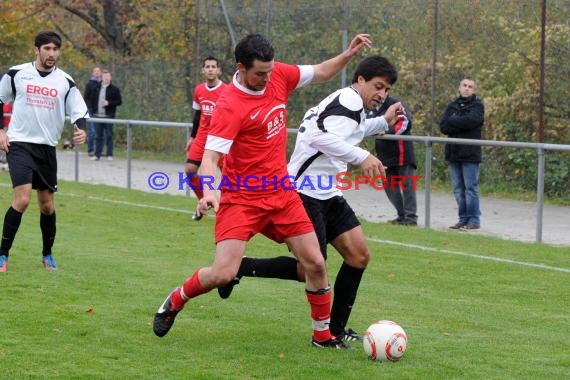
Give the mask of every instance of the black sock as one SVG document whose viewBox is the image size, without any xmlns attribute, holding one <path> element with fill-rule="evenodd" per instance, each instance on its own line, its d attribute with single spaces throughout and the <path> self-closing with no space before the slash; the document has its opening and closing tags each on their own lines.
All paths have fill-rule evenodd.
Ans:
<svg viewBox="0 0 570 380">
<path fill-rule="evenodd" d="M 344 332 L 347 323 L 353 306 L 354 305 L 357 293 L 362 276 L 365 269 L 358 269 L 350 266 L 343 262 L 335 280 L 333 295 L 334 294 L 331 312 L 330 326 L 331 334 L 337 336 Z"/>
<path fill-rule="evenodd" d="M 238 277 L 252 277 L 273 278 L 299 281 L 297 270 L 297 261 L 295 258 L 286 256 L 282 256 L 278 257 L 266 259 L 243 257 L 238 273 Z"/>
<path fill-rule="evenodd" d="M 7 211 L 5 215 L 2 236 L 2 240 L 0 244 L 0 255 L 9 255 L 9 251 L 13 243 L 16 234 L 20 226 L 23 213 L 19 212 L 12 207 L 10 207 Z"/>
<path fill-rule="evenodd" d="M 40 226 L 42 234 L 43 247 L 42 256 L 51 255 L 51 250 L 53 246 L 55 238 L 56 232 L 56 216 L 54 211 L 51 215 L 47 215 L 42 213 L 40 215 Z"/>
</svg>

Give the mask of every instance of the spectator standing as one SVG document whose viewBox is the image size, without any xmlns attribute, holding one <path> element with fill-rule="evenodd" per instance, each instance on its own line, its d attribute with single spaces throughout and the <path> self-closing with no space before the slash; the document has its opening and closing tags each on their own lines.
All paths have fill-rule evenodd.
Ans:
<svg viewBox="0 0 570 380">
<path fill-rule="evenodd" d="M 122 100 L 121 93 L 118 87 L 113 84 L 111 73 L 107 70 L 102 70 L 102 80 L 97 89 L 97 96 L 92 98 L 93 101 L 92 106 L 95 111 L 95 116 L 99 118 L 115 118 L 116 112 L 116 108 L 122 104 Z M 113 160 L 113 123 L 96 123 L 95 155 L 90 159 L 98 161 L 101 158 L 104 144 L 106 148 L 106 155 L 108 160 Z"/>
<path fill-rule="evenodd" d="M 458 208 L 458 222 L 448 228 L 453 229 L 460 229 L 475 230 L 480 228 L 480 205 L 478 180 L 479 176 L 479 168 L 482 158 L 481 145 L 464 145 L 449 143 L 445 147 L 445 159 L 450 163 L 452 188 Z M 476 94 L 476 80 L 472 77 L 466 76 L 461 80 L 458 90 L 459 96 L 447 105 L 439 125 L 441 132 L 451 138 L 472 139 L 481 139 L 484 120 L 484 105 Z"/>
<path fill-rule="evenodd" d="M 92 100 L 98 96 L 98 89 L 101 82 L 101 77 L 102 75 L 100 67 L 94 67 L 92 70 L 92 75 L 85 87 L 84 97 L 91 117 L 94 115 L 97 110 L 92 108 L 92 106 L 96 101 Z M 87 132 L 87 148 L 89 157 L 94 156 L 96 132 L 96 123 L 89 121 L 87 123 L 88 127 Z"/>
<path fill-rule="evenodd" d="M 9 252 L 21 223 L 22 217 L 29 205 L 33 188 L 37 191 L 37 196 L 40 212 L 40 228 L 43 242 L 42 263 L 46 269 L 54 270 L 58 268 L 53 257 L 52 250 L 56 233 L 56 219 L 54 199 L 54 193 L 57 189 L 57 165 L 56 148 L 64 127 L 66 114 L 69 115 L 74 129 L 74 144 L 83 144 L 86 138 L 85 123 L 89 116 L 87 107 L 73 79 L 56 65 L 59 57 L 62 41 L 60 36 L 52 31 L 44 31 L 37 34 L 34 41 L 34 50 L 36 57 L 34 61 L 11 67 L 8 72 L 0 79 L 0 103 L 14 102 L 9 131 L 0 130 L 0 149 L 6 152 L 13 189 L 13 200 L 5 215 L 0 246 L 0 272 L 6 272 Z"/>
<path fill-rule="evenodd" d="M 189 180 L 196 195 L 199 201 L 203 196 L 203 192 L 200 185 L 198 170 L 201 164 L 212 115 L 215 108 L 217 99 L 227 86 L 227 85 L 220 80 L 221 68 L 218 59 L 209 55 L 203 62 L 201 71 L 205 78 L 205 82 L 201 83 L 195 87 L 194 91 L 192 107 L 194 111 L 193 126 L 186 147 L 186 158 L 185 173 Z M 192 219 L 197 221 L 201 219 L 202 215 L 195 212 Z"/>
<path fill-rule="evenodd" d="M 389 140 L 376 139 L 375 146 L 376 154 L 386 168 L 386 175 L 385 192 L 389 200 L 397 212 L 397 218 L 390 221 L 390 223 L 400 225 L 413 226 L 417 226 L 416 175 L 416 163 L 413 142 L 400 140 L 395 141 Z M 400 118 L 397 122 L 388 129 L 380 133 L 380 135 L 410 135 L 412 126 L 412 115 L 408 108 L 404 107 L 405 113 L 405 117 Z M 393 104 L 400 101 L 392 97 L 387 97 L 377 109 L 368 111 L 368 117 L 376 117 L 384 114 L 389 107 Z"/>
</svg>

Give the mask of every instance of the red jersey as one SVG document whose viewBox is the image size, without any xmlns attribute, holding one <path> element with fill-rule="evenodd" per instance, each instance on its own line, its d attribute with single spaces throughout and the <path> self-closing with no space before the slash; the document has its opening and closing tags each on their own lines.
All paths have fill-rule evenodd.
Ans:
<svg viewBox="0 0 570 380">
<path fill-rule="evenodd" d="M 192 108 L 201 111 L 200 117 L 199 130 L 207 132 L 209 127 L 211 118 L 216 104 L 216 102 L 220 95 L 227 86 L 224 82 L 220 81 L 215 87 L 209 88 L 206 83 L 202 83 L 196 86 L 194 91 Z"/>
<path fill-rule="evenodd" d="M 211 118 L 216 105 L 217 100 L 222 92 L 229 86 L 221 81 L 213 88 L 208 87 L 206 83 L 202 83 L 195 88 L 192 109 L 201 110 L 199 124 L 199 128 L 194 141 L 188 150 L 186 155 L 188 162 L 192 162 L 199 165 L 201 163 L 203 155 Z"/>
<path fill-rule="evenodd" d="M 268 84 L 263 91 L 253 91 L 244 87 L 237 82 L 235 75 L 227 90 L 221 95 L 216 104 L 216 111 L 213 116 L 206 145 L 207 149 L 226 154 L 222 177 L 219 187 L 222 192 L 222 202 L 230 200 L 235 203 L 251 204 L 252 197 L 258 199 L 287 188 L 288 177 L 286 154 L 287 133 L 286 122 L 286 103 L 293 90 L 299 86 L 309 83 L 313 76 L 313 71 L 306 66 L 298 66 L 275 62 Z"/>
</svg>

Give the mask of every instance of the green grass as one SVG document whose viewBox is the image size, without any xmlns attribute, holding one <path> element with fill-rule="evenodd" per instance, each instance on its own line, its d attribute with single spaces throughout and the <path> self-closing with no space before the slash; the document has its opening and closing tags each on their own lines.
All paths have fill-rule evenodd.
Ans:
<svg viewBox="0 0 570 380">
<path fill-rule="evenodd" d="M 262 279 L 244 279 L 228 300 L 220 300 L 215 290 L 190 302 L 166 338 L 155 338 L 151 326 L 152 316 L 166 295 L 198 267 L 210 264 L 212 258 L 214 218 L 209 217 L 198 223 L 190 221 L 193 199 L 61 181 L 56 199 L 58 233 L 54 250 L 60 271 L 44 271 L 40 261 L 41 242 L 35 198 L 24 218 L 11 254 L 7 273 L 0 275 L 0 377 L 8 379 L 32 378 L 209 379 L 518 379 L 567 379 L 570 374 L 570 248 L 500 240 L 477 235 L 364 223 L 372 254 L 349 325 L 361 333 L 378 318 L 398 321 L 408 333 L 408 351 L 399 363 L 377 363 L 367 360 L 359 343 L 350 351 L 317 350 L 310 347 L 310 317 L 302 283 Z M 248 245 L 247 256 L 287 255 L 287 249 L 258 236 Z M 8 174 L 0 173 L 2 213 L 11 202 Z M 340 266 L 339 255 L 330 253 L 329 263 L 331 282 Z"/>
</svg>

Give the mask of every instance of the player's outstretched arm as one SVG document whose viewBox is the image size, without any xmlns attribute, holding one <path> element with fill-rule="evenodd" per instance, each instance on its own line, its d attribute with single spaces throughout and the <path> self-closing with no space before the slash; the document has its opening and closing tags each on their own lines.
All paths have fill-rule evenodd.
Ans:
<svg viewBox="0 0 570 380">
<path fill-rule="evenodd" d="M 363 49 L 366 47 L 370 48 L 373 45 L 369 34 L 357 34 L 352 40 L 348 48 L 343 52 L 335 57 L 313 66 L 314 68 L 314 77 L 311 83 L 322 83 L 328 81 L 338 74 L 348 63 L 355 56 Z"/>
</svg>

